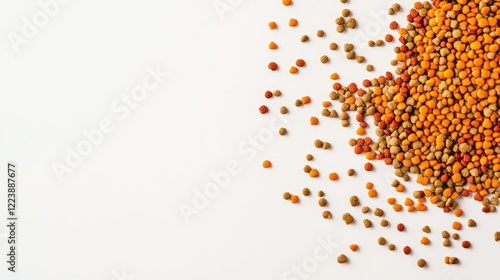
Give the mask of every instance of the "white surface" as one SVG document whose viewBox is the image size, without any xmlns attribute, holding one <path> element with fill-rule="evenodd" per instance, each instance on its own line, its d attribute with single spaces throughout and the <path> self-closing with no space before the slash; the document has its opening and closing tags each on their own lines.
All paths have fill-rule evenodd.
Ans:
<svg viewBox="0 0 500 280">
<path fill-rule="evenodd" d="M 440 233 L 443 229 L 450 230 L 454 218 L 431 207 L 425 214 L 394 213 L 384 200 L 393 195 L 402 203 L 404 196 L 394 192 L 383 177 L 393 171 L 378 162 L 374 173 L 362 172 L 363 157 L 354 155 L 346 142 L 355 132 L 341 128 L 339 119 L 321 119 L 318 127 L 308 125 L 309 116 L 320 114 L 320 102 L 327 99 L 332 83 L 328 78 L 333 71 L 340 73 L 343 82 L 360 81 L 367 76 L 363 66 L 344 59 L 342 51 L 332 52 L 328 49 L 329 42 L 352 42 L 356 33 L 352 29 L 342 35 L 336 34 L 334 20 L 345 6 L 350 8 L 365 33 L 368 24 L 377 24 L 375 13 L 385 13 L 388 1 L 353 1 L 347 6 L 331 0 L 298 1 L 288 9 L 278 1 L 220 1 L 235 6 L 220 18 L 211 1 L 77 1 L 60 6 L 60 11 L 15 53 L 8 39 L 9 32 L 20 33 L 24 19 L 42 10 L 36 1 L 1 1 L 0 6 L 0 81 L 2 88 L 0 162 L 15 161 L 19 167 L 19 273 L 6 272 L 5 263 L 0 268 L 0 278 L 10 280 L 137 279 L 302 279 L 283 276 L 291 267 L 310 261 L 319 245 L 318 238 L 339 244 L 326 259 L 307 275 L 308 279 L 467 279 L 490 276 L 500 244 L 493 242 L 493 231 L 500 229 L 497 214 L 482 215 L 479 204 L 470 199 L 463 202 L 468 213 L 459 221 L 475 218 L 479 227 L 460 231 L 461 240 L 469 239 L 474 246 L 466 252 L 455 240 L 451 248 L 443 248 Z M 73 147 L 85 139 L 81 131 L 95 129 L 108 117 L 116 128 L 69 174 L 60 182 L 52 169 L 53 161 L 64 162 L 66 146 Z M 183 204 L 190 205 L 196 191 L 212 181 L 209 173 L 222 171 L 232 160 L 238 164 L 238 175 L 187 224 L 178 209 Z M 110 109 L 114 101 L 129 93 L 147 74 L 146 67 L 157 67 L 171 74 L 124 119 Z M 274 113 L 283 105 L 289 106 L 289 136 L 279 137 L 276 132 L 271 141 L 250 158 L 248 141 L 269 127 L 273 115 L 261 116 L 256 108 L 267 103 Z M 323 219 L 315 197 L 303 198 L 299 205 L 292 205 L 281 198 L 283 191 L 299 192 L 305 185 L 315 192 L 323 188 L 335 218 L 329 221 Z M 362 204 L 385 209 L 392 226 L 381 229 L 377 216 L 369 215 L 375 226 L 369 230 L 362 226 L 363 214 L 349 206 L 347 198 L 357 193 Z M 367 49 L 364 45 L 356 47 L 375 67 L 377 76 L 389 69 L 395 43 L 383 48 Z M 301 171 L 308 152 L 317 157 L 311 164 L 323 173 L 320 179 L 312 180 Z M 297 76 L 288 75 L 288 68 L 298 58 L 304 58 L 308 64 Z M 432 245 L 427 247 L 419 244 L 423 225 L 430 225 Z M 368 200 L 364 186 L 367 180 L 374 181 L 380 198 Z M 312 144 L 317 137 L 333 143 L 333 151 L 316 150 Z M 293 106 L 294 100 L 306 94 L 314 98 L 311 105 L 298 109 Z M 376 244 L 380 235 L 398 247 L 394 253 Z M 284 97 L 264 100 L 263 92 L 281 88 Z M 346 226 L 340 217 L 347 210 L 357 219 L 356 225 Z M 0 253 L 4 256 L 6 248 L 6 227 L 0 227 Z M 458 256 L 463 263 L 458 266 L 444 265 L 443 257 Z M 282 69 L 274 74 L 266 69 L 270 60 L 278 61 Z M 349 256 L 350 264 L 340 266 L 335 259 L 341 252 Z M 326 177 L 330 170 L 339 172 L 341 180 L 332 184 Z M 0 191 L 0 208 L 3 218 L 6 208 L 6 191 Z M 299 27 L 293 29 L 286 26 L 290 16 L 299 19 Z M 417 269 L 416 260 L 422 257 L 430 264 L 426 269 Z M 260 165 L 263 159 L 272 159 L 273 168 L 265 171 Z M 356 179 L 343 175 L 350 166 L 358 169 Z M 403 220 L 408 230 L 401 234 L 395 230 L 395 225 Z M 271 19 L 279 23 L 278 31 L 270 31 L 266 25 Z M 267 46 L 271 39 L 279 44 L 279 51 L 268 51 Z M 405 256 L 400 250 L 407 244 L 413 248 L 413 255 Z M 329 54 L 332 63 L 320 65 L 319 56 Z M 352 243 L 360 244 L 360 251 L 352 254 L 347 247 Z M 307 33 L 312 41 L 304 46 L 298 38 Z M 314 34 L 320 28 L 326 31 L 326 38 L 318 39 Z M 372 33 L 370 38 L 380 39 L 385 33 Z M 407 185 L 409 194 L 418 185 Z M 405 14 L 410 2 L 404 1 Z"/>
</svg>

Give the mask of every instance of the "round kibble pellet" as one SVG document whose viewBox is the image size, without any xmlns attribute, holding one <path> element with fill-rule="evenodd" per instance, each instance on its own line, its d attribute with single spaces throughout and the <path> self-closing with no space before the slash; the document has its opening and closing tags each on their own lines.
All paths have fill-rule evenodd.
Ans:
<svg viewBox="0 0 500 280">
<path fill-rule="evenodd" d="M 356 28 L 357 27 L 357 23 L 356 19 L 352 18 L 350 18 L 345 24 L 346 27 L 352 29 Z"/>
<path fill-rule="evenodd" d="M 383 237 L 379 237 L 378 240 L 378 244 L 382 246 L 386 244 L 386 239 Z"/>
<path fill-rule="evenodd" d="M 450 247 L 451 246 L 451 242 L 449 238 L 446 238 L 443 242 L 443 246 L 446 247 Z"/>
<path fill-rule="evenodd" d="M 463 241 L 462 243 L 462 247 L 466 249 L 470 248 L 471 247 L 471 243 L 468 241 Z"/>
<path fill-rule="evenodd" d="M 421 268 L 425 267 L 427 263 L 426 262 L 424 259 L 419 259 L 417 262 L 417 266 Z"/>
<path fill-rule="evenodd" d="M 354 222 L 354 217 L 349 214 L 350 213 L 346 213 L 342 215 L 342 220 L 344 220 L 344 222 L 348 225 Z"/>
<path fill-rule="evenodd" d="M 368 213 L 370 210 L 371 209 L 367 206 L 363 206 L 365 207 L 362 207 L 361 212 L 364 214 Z"/>
<path fill-rule="evenodd" d="M 306 160 L 309 161 L 313 160 L 314 159 L 313 155 L 309 154 L 306 155 Z"/>
<path fill-rule="evenodd" d="M 343 33 L 345 30 L 345 26 L 343 25 L 339 25 L 336 27 L 336 31 L 339 33 Z"/>
<path fill-rule="evenodd" d="M 468 226 L 471 227 L 475 227 L 476 226 L 476 222 L 472 219 L 469 219 L 468 222 Z"/>
<path fill-rule="evenodd" d="M 325 212 L 324 210 L 322 214 L 323 218 L 327 219 L 331 219 L 332 217 L 332 215 L 330 211 L 326 210 Z"/>
<path fill-rule="evenodd" d="M 352 176 L 355 175 L 355 170 L 353 169 L 348 169 L 347 174 L 348 176 Z"/>
<path fill-rule="evenodd" d="M 370 72 L 374 70 L 374 66 L 370 64 L 369 63 L 366 67 L 366 69 L 369 73 Z"/>
<path fill-rule="evenodd" d="M 454 240 L 458 240 L 460 237 L 458 233 L 454 233 L 453 232 L 452 237 Z"/>
<path fill-rule="evenodd" d="M 448 232 L 446 231 L 442 231 L 442 238 L 449 238 L 450 236 Z"/>
<path fill-rule="evenodd" d="M 302 193 L 304 196 L 309 196 L 310 194 L 310 190 L 307 188 L 303 188 Z"/>
<path fill-rule="evenodd" d="M 318 192 L 318 197 L 323 197 L 325 195 L 323 191 L 321 190 L 319 191 Z"/>
<path fill-rule="evenodd" d="M 392 251 L 396 249 L 396 246 L 393 244 L 389 244 L 388 247 L 388 249 Z"/>
<path fill-rule="evenodd" d="M 409 246 L 405 246 L 403 249 L 403 251 L 405 255 L 409 255 L 411 252 L 411 248 Z"/>
<path fill-rule="evenodd" d="M 382 217 L 384 215 L 384 211 L 382 209 L 378 208 L 377 207 L 374 211 L 374 215 L 380 217 Z"/>
<path fill-rule="evenodd" d="M 309 173 L 312 169 L 309 165 L 305 165 L 303 169 L 303 170 L 305 173 Z"/>
<path fill-rule="evenodd" d="M 295 106 L 298 107 L 302 106 L 302 101 L 298 99 L 295 101 Z"/>
<path fill-rule="evenodd" d="M 328 62 L 329 60 L 328 56 L 324 55 L 322 57 L 321 55 L 320 62 L 324 64 Z"/>
<path fill-rule="evenodd" d="M 389 8 L 388 10 L 388 14 L 390 15 L 394 15 L 395 13 L 394 9 L 393 8 Z"/>
<path fill-rule="evenodd" d="M 343 9 L 341 13 L 343 17 L 349 17 L 351 15 L 351 11 L 348 9 Z"/>
<path fill-rule="evenodd" d="M 290 200 L 291 198 L 291 194 L 288 192 L 284 192 L 283 194 L 283 198 L 286 200 Z"/>
<path fill-rule="evenodd" d="M 428 226 L 424 226 L 422 229 L 422 231 L 426 233 L 430 233 L 430 228 Z"/>
<path fill-rule="evenodd" d="M 333 42 L 331 44 L 330 42 L 329 48 L 332 50 L 337 50 L 338 48 L 338 47 L 337 43 Z"/>
<path fill-rule="evenodd" d="M 309 41 L 309 37 L 307 35 L 303 35 L 301 38 L 301 42 L 304 43 L 308 41 Z"/>
<path fill-rule="evenodd" d="M 500 241 L 500 232 L 498 231 L 494 233 L 494 237 L 495 241 Z"/>
<path fill-rule="evenodd" d="M 316 34 L 318 38 L 319 37 L 324 37 L 325 33 L 323 30 L 318 30 Z"/>
<path fill-rule="evenodd" d="M 380 221 L 380 225 L 383 227 L 387 227 L 389 224 L 390 223 L 386 220 L 384 219 Z"/>
<path fill-rule="evenodd" d="M 279 90 L 275 90 L 273 93 L 274 96 L 276 97 L 280 97 L 282 94 L 283 93 Z"/>
<path fill-rule="evenodd" d="M 283 114 L 287 114 L 288 112 L 288 111 L 287 107 L 283 106 L 280 108 L 280 113 Z"/>
<path fill-rule="evenodd" d="M 368 219 L 364 219 L 363 221 L 363 225 L 364 223 L 365 228 L 370 228 L 372 226 L 372 222 Z"/>
<path fill-rule="evenodd" d="M 279 135 L 283 136 L 287 134 L 287 129 L 283 127 L 282 126 L 279 130 Z"/>
<path fill-rule="evenodd" d="M 404 224 L 400 223 L 397 225 L 397 230 L 401 232 L 405 230 L 405 228 Z"/>
<path fill-rule="evenodd" d="M 325 207 L 327 204 L 327 200 L 324 198 L 320 198 L 318 201 L 318 205 L 322 207 Z"/>
</svg>

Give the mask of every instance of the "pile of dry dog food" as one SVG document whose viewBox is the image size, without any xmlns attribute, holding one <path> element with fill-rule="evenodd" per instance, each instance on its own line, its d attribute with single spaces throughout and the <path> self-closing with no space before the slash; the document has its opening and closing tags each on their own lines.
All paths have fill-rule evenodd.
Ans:
<svg viewBox="0 0 500 280">
<path fill-rule="evenodd" d="M 499 113 L 500 79 L 499 53 L 500 41 L 500 2 L 491 0 L 439 0 L 431 2 L 415 2 L 408 13 L 406 27 L 394 21 L 387 26 L 387 30 L 398 30 L 399 39 L 389 34 L 382 39 L 376 38 L 368 42 L 369 47 L 379 47 L 390 43 L 395 44 L 394 73 L 388 71 L 384 76 L 370 77 L 374 65 L 366 64 L 366 79 L 360 84 L 352 83 L 344 85 L 336 81 L 340 75 L 334 72 L 329 78 L 334 81 L 328 100 L 321 102 L 321 115 L 326 118 L 340 118 L 343 127 L 350 127 L 353 115 L 357 123 L 356 138 L 349 141 L 355 154 L 364 154 L 367 160 L 380 160 L 393 167 L 400 180 L 394 180 L 392 186 L 396 192 L 405 192 L 404 181 L 410 181 L 410 174 L 415 174 L 423 189 L 415 191 L 401 205 L 393 198 L 386 199 L 395 211 L 425 211 L 429 203 L 460 217 L 463 213 L 458 201 L 463 197 L 470 197 L 482 203 L 482 211 L 486 213 L 495 212 L 500 198 L 500 129 Z M 336 25 L 336 32 L 343 33 L 350 29 L 356 29 L 358 23 L 348 8 L 341 11 L 339 17 L 333 20 Z M 345 44 L 342 50 L 334 41 L 328 45 L 331 51 L 344 51 L 347 59 L 363 63 L 367 60 L 364 56 L 358 55 L 354 44 Z M 307 62 L 299 58 L 287 72 L 297 75 Z M 307 165 L 303 169 L 312 177 L 320 177 L 320 171 Z M 296 108 L 312 102 L 310 96 L 304 96 L 295 102 Z M 283 197 L 293 203 L 300 202 L 299 195 L 286 192 Z M 371 121 L 376 127 L 376 137 L 367 135 L 366 129 Z M 314 144 L 317 148 L 330 149 L 330 143 L 317 139 Z M 399 4 L 394 4 L 387 12 L 391 15 L 404 11 Z M 377 193 L 370 181 L 366 185 L 369 197 L 376 197 Z M 347 212 L 341 215 L 346 224 L 352 223 L 353 217 Z M 285 24 L 291 29 L 298 25 L 298 19 L 292 18 Z M 265 98 L 280 97 L 281 92 L 266 91 Z M 268 68 L 272 71 L 281 71 L 280 66 L 275 62 L 270 62 Z M 458 264 L 457 257 L 445 257 L 445 264 Z M 450 235 L 443 231 L 443 245 L 450 244 Z M 269 28 L 278 33 L 278 22 L 269 22 Z M 282 5 L 292 8 L 294 4 L 292 0 L 282 0 Z M 319 204 L 323 208 L 328 202 L 320 193 Z M 328 178 L 334 182 L 340 176 L 336 173 L 329 173 Z M 278 44 L 271 42 L 268 49 L 278 52 Z M 323 211 L 323 217 L 328 220 L 334 216 L 328 211 Z M 311 117 L 310 125 L 319 125 L 319 118 Z M 333 101 L 340 104 L 340 112 L 331 108 Z M 270 108 L 264 105 L 258 110 L 265 115 Z M 454 230 L 461 230 L 461 223 L 457 221 L 452 226 Z M 357 197 L 351 197 L 351 206 L 359 205 Z M 373 166 L 369 161 L 364 167 L 366 171 L 371 171 Z M 467 248 L 471 247 L 470 241 L 462 241 L 462 247 Z M 310 40 L 305 34 L 299 40 L 305 44 Z M 427 266 L 425 260 L 421 259 L 417 262 L 419 267 Z M 325 32 L 318 29 L 316 37 L 325 37 Z M 328 63 L 329 57 L 321 56 L 320 63 Z M 283 105 L 279 112 L 287 115 L 288 109 Z M 420 242 L 426 246 L 430 242 L 425 236 Z M 372 226 L 371 221 L 367 219 L 363 222 L 367 228 Z M 265 161 L 263 167 L 271 168 L 271 161 Z M 407 245 L 403 250 L 406 255 L 412 250 Z M 500 232 L 495 232 L 495 240 L 500 241 Z M 309 196 L 311 191 L 304 189 L 302 195 Z M 288 132 L 283 127 L 278 134 L 283 135 Z M 468 226 L 475 227 L 475 221 L 469 220 Z M 342 255 L 340 263 L 347 262 L 346 256 Z M 385 239 L 381 237 L 378 244 L 385 245 Z M 352 244 L 351 249 L 356 252 L 358 245 Z M 313 155 L 307 155 L 306 160 L 312 161 Z M 370 209 L 363 208 L 362 213 L 368 213 Z M 352 176 L 355 170 L 350 170 L 347 175 Z M 348 0 L 340 0 L 348 7 Z M 395 249 L 393 244 L 389 244 L 391 250 Z"/>
</svg>

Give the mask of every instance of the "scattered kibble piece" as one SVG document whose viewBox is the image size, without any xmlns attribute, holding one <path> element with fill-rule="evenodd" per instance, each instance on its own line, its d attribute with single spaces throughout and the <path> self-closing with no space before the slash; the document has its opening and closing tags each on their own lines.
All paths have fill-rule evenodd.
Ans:
<svg viewBox="0 0 500 280">
<path fill-rule="evenodd" d="M 442 238 L 449 238 L 450 236 L 448 232 L 446 231 L 442 231 Z"/>
<path fill-rule="evenodd" d="M 449 247 L 451 246 L 451 242 L 449 238 L 445 238 L 447 239 L 444 239 L 443 244 L 444 247 Z"/>
<path fill-rule="evenodd" d="M 310 173 L 312 169 L 309 165 L 305 165 L 303 169 L 304 172 L 306 173 Z"/>
<path fill-rule="evenodd" d="M 343 254 L 342 254 L 338 256 L 337 261 L 339 263 L 344 263 L 348 262 L 348 258 Z"/>
<path fill-rule="evenodd" d="M 425 267 L 427 263 L 426 262 L 424 259 L 419 259 L 417 262 L 417 266 L 421 268 Z"/>
<path fill-rule="evenodd" d="M 351 244 L 349 247 L 351 251 L 356 252 L 358 249 L 358 245 L 356 244 Z"/>
<path fill-rule="evenodd" d="M 386 244 L 386 239 L 383 237 L 379 237 L 378 240 L 378 244 L 382 246 Z"/>
<path fill-rule="evenodd" d="M 462 243 L 462 247 L 466 249 L 470 248 L 471 247 L 471 243 L 468 241 L 463 241 Z"/>
<path fill-rule="evenodd" d="M 452 237 L 454 240 L 458 240 L 460 237 L 458 233 L 454 233 L 453 232 Z"/>
<path fill-rule="evenodd" d="M 356 196 L 351 196 L 350 198 L 350 202 L 351 206 L 355 207 L 359 205 L 360 204 L 359 202 L 359 198 Z"/>
<path fill-rule="evenodd" d="M 323 197 L 325 195 L 323 191 L 321 190 L 319 191 L 318 192 L 318 197 Z"/>
<path fill-rule="evenodd" d="M 320 120 L 316 117 L 311 117 L 310 120 L 310 124 L 313 125 L 318 125 L 319 121 Z"/>
<path fill-rule="evenodd" d="M 274 42 L 270 42 L 269 45 L 269 49 L 277 49 L 278 47 L 276 43 Z"/>
<path fill-rule="evenodd" d="M 454 223 L 453 221 L 452 228 L 456 230 L 461 230 L 462 226 L 460 222 L 456 221 Z"/>
<path fill-rule="evenodd" d="M 390 223 L 386 220 L 384 219 L 380 221 L 380 225 L 383 227 L 387 227 L 389 224 Z"/>
<path fill-rule="evenodd" d="M 310 177 L 314 178 L 319 177 L 319 172 L 318 170 L 313 168 L 309 173 Z"/>
<path fill-rule="evenodd" d="M 374 211 L 374 215 L 380 217 L 382 217 L 384 215 L 384 211 L 382 209 L 378 208 L 377 207 Z"/>
<path fill-rule="evenodd" d="M 304 67 L 305 65 L 305 61 L 302 59 L 297 59 L 295 65 L 298 67 Z"/>
<path fill-rule="evenodd" d="M 370 210 L 371 209 L 367 206 L 363 206 L 365 207 L 362 207 L 361 212 L 364 214 L 368 213 Z"/>
<path fill-rule="evenodd" d="M 396 249 L 396 246 L 393 244 L 389 244 L 388 247 L 388 249 L 392 251 Z"/>
<path fill-rule="evenodd" d="M 271 23 L 270 21 L 268 25 L 271 30 L 273 30 L 277 28 L 277 26 L 276 22 L 272 21 Z"/>
<path fill-rule="evenodd" d="M 334 172 L 329 174 L 329 178 L 331 181 L 335 181 L 338 180 L 339 177 L 337 173 Z"/>
<path fill-rule="evenodd" d="M 500 232 L 498 231 L 494 233 L 494 237 L 495 241 L 500 241 Z"/>
<path fill-rule="evenodd" d="M 354 222 L 354 217 L 349 214 L 350 213 L 346 213 L 342 215 L 342 220 L 344 220 L 344 222 L 348 225 Z"/>
<path fill-rule="evenodd" d="M 329 57 L 325 55 L 323 55 L 322 57 L 321 55 L 320 62 L 324 64 L 328 62 L 329 61 Z"/>
<path fill-rule="evenodd" d="M 338 45 L 334 42 L 332 42 L 331 44 L 330 42 L 329 48 L 332 50 L 337 50 L 338 49 Z"/>
<path fill-rule="evenodd" d="M 296 195 L 292 195 L 291 200 L 292 203 L 295 204 L 299 202 L 299 197 Z"/>
<path fill-rule="evenodd" d="M 420 241 L 420 243 L 424 245 L 428 245 L 430 244 L 430 240 L 426 237 L 422 237 Z"/>
<path fill-rule="evenodd" d="M 303 35 L 301 38 L 301 42 L 304 43 L 308 41 L 309 41 L 309 37 L 307 35 Z"/>
<path fill-rule="evenodd" d="M 368 191 L 368 195 L 370 198 L 374 198 L 377 197 L 378 194 L 376 190 L 374 189 L 369 189 Z"/>
<path fill-rule="evenodd" d="M 303 188 L 302 193 L 304 196 L 309 196 L 310 194 L 310 190 L 307 188 Z"/>
<path fill-rule="evenodd" d="M 289 21 L 289 26 L 294 27 L 296 27 L 298 24 L 298 20 L 293 18 L 292 17 Z"/>
<path fill-rule="evenodd" d="M 279 132 L 279 135 L 283 136 L 287 134 L 287 129 L 283 127 L 281 127 L 278 132 Z"/>
<path fill-rule="evenodd" d="M 263 167 L 266 168 L 267 168 L 271 167 L 271 162 L 268 160 L 264 160 L 262 164 Z"/>
<path fill-rule="evenodd" d="M 472 219 L 469 219 L 468 222 L 468 226 L 471 227 L 475 227 L 476 226 L 476 222 Z"/>
<path fill-rule="evenodd" d="M 283 198 L 286 200 L 290 200 L 291 198 L 291 194 L 288 192 L 284 192 L 283 194 Z"/>
<path fill-rule="evenodd" d="M 401 232 L 405 230 L 405 228 L 404 224 L 400 223 L 397 225 L 397 230 Z"/>
<path fill-rule="evenodd" d="M 364 219 L 363 222 L 363 223 L 366 228 L 370 228 L 372 226 L 372 222 L 368 219 Z"/>
<path fill-rule="evenodd" d="M 325 33 L 323 30 L 318 30 L 316 34 L 318 38 L 319 37 L 324 37 Z"/>
<path fill-rule="evenodd" d="M 313 160 L 314 159 L 313 155 L 309 154 L 306 155 L 306 160 L 309 161 Z"/>
<path fill-rule="evenodd" d="M 426 233 L 430 233 L 430 229 L 429 226 L 424 226 L 422 229 L 422 231 Z"/>
<path fill-rule="evenodd" d="M 324 210 L 322 214 L 323 218 L 327 219 L 331 219 L 332 217 L 332 215 L 330 211 L 326 210 L 325 212 Z"/>
<path fill-rule="evenodd" d="M 299 70 L 298 69 L 297 67 L 293 66 L 291 66 L 289 72 L 291 74 L 297 74 Z"/>
<path fill-rule="evenodd" d="M 293 1 L 292 3 L 292 0 L 282 0 L 282 4 L 286 6 L 288 6 L 292 5 Z"/>
<path fill-rule="evenodd" d="M 287 107 L 283 106 L 280 108 L 280 113 L 283 114 L 287 114 L 288 112 L 288 111 Z"/>
<path fill-rule="evenodd" d="M 347 174 L 348 176 L 352 176 L 355 175 L 355 170 L 353 169 L 348 169 Z"/>
<path fill-rule="evenodd" d="M 405 255 L 409 255 L 411 252 L 411 248 L 409 246 L 405 246 L 403 249 L 403 251 Z"/>
<path fill-rule="evenodd" d="M 320 198 L 318 201 L 319 206 L 321 207 L 325 207 L 327 204 L 327 200 L 324 198 Z"/>
</svg>

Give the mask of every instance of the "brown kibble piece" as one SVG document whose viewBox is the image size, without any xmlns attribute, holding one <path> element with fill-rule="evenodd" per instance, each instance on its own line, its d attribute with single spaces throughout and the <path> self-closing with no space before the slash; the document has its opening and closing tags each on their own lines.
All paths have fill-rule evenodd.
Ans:
<svg viewBox="0 0 500 280">
<path fill-rule="evenodd" d="M 454 233 L 453 232 L 452 237 L 454 240 L 458 240 L 460 237 L 458 233 Z"/>
<path fill-rule="evenodd" d="M 318 38 L 319 37 L 324 37 L 325 33 L 323 30 L 318 30 L 316 34 Z"/>
<path fill-rule="evenodd" d="M 304 196 L 309 196 L 310 194 L 310 190 L 307 188 L 303 188 L 302 193 Z"/>
<path fill-rule="evenodd" d="M 321 55 L 320 62 L 324 64 L 328 62 L 329 60 L 328 56 L 324 55 L 322 57 Z"/>
<path fill-rule="evenodd" d="M 291 194 L 288 192 L 284 192 L 283 194 L 283 198 L 286 200 L 290 200 L 291 198 Z"/>
<path fill-rule="evenodd" d="M 388 247 L 388 249 L 392 251 L 395 250 L 396 246 L 393 244 L 389 244 Z"/>
<path fill-rule="evenodd" d="M 303 170 L 305 173 L 309 173 L 312 169 L 309 165 L 305 165 L 303 169 Z"/>
<path fill-rule="evenodd" d="M 288 109 L 284 106 L 283 105 L 280 109 L 280 113 L 283 114 L 287 114 L 288 113 Z"/>
<path fill-rule="evenodd" d="M 348 176 L 352 176 L 355 175 L 355 170 L 353 169 L 348 169 L 347 174 Z"/>
<path fill-rule="evenodd" d="M 324 198 L 320 198 L 318 201 L 319 206 L 324 207 L 327 205 L 327 200 Z"/>
<path fill-rule="evenodd" d="M 448 232 L 446 231 L 442 231 L 442 238 L 449 238 L 450 236 Z"/>
<path fill-rule="evenodd" d="M 309 37 L 307 35 L 303 35 L 301 38 L 301 42 L 304 43 L 308 41 L 309 41 Z"/>
<path fill-rule="evenodd" d="M 476 226 L 476 222 L 472 219 L 469 219 L 468 222 L 468 226 L 471 227 L 475 227 Z"/>
<path fill-rule="evenodd" d="M 378 240 L 378 244 L 382 246 L 386 244 L 386 239 L 383 237 L 379 237 Z"/>
<path fill-rule="evenodd" d="M 323 218 L 327 219 L 331 219 L 332 217 L 332 215 L 330 211 L 326 210 L 325 212 L 324 210 L 322 214 Z"/>
<path fill-rule="evenodd" d="M 426 233 L 430 233 L 430 228 L 428 226 L 424 226 L 422 229 L 422 231 Z"/>
<path fill-rule="evenodd" d="M 313 155 L 309 154 L 306 155 L 306 160 L 309 161 L 313 160 L 314 156 L 313 158 Z"/>
<path fill-rule="evenodd" d="M 343 25 L 339 25 L 336 27 L 336 31 L 339 33 L 343 33 L 345 30 L 345 26 Z"/>
<path fill-rule="evenodd" d="M 449 238 L 446 238 L 443 242 L 443 246 L 446 247 L 450 247 L 451 246 L 451 242 Z"/>
<path fill-rule="evenodd" d="M 372 222 L 368 219 L 364 219 L 363 221 L 364 225 L 366 228 L 370 228 L 372 226 Z"/>
<path fill-rule="evenodd" d="M 369 63 L 366 67 L 366 69 L 369 73 L 370 72 L 374 70 L 374 66 L 370 64 Z"/>
<path fill-rule="evenodd" d="M 390 223 L 386 220 L 384 219 L 380 221 L 380 225 L 383 227 L 387 227 L 389 224 Z"/>
<path fill-rule="evenodd" d="M 323 197 L 325 195 L 323 191 L 321 190 L 319 191 L 318 192 L 318 197 Z"/>
<path fill-rule="evenodd" d="M 384 215 L 384 211 L 382 209 L 378 208 L 377 207 L 374 211 L 374 215 L 380 217 L 382 217 Z"/>
<path fill-rule="evenodd" d="M 302 106 L 302 101 L 298 99 L 295 101 L 295 106 L 298 107 Z"/>
<path fill-rule="evenodd" d="M 338 256 L 337 261 L 339 263 L 344 263 L 348 262 L 348 258 L 343 254 L 342 254 Z"/>
<path fill-rule="evenodd" d="M 350 202 L 351 206 L 353 206 L 354 207 L 359 205 L 360 204 L 359 202 L 359 198 L 356 196 L 351 196 L 350 198 Z"/>
<path fill-rule="evenodd" d="M 348 28 L 353 29 L 357 27 L 357 24 L 356 19 L 352 18 L 351 18 L 348 20 L 347 21 L 345 25 Z"/>
<path fill-rule="evenodd" d="M 283 127 L 282 126 L 279 130 L 279 134 L 282 136 L 286 135 L 287 133 L 287 129 Z"/>
<path fill-rule="evenodd" d="M 494 233 L 494 237 L 495 241 L 500 241 L 500 232 L 498 231 Z"/>
<path fill-rule="evenodd" d="M 343 17 L 349 17 L 351 15 L 351 11 L 348 9 L 343 9 L 341 13 Z"/>
<path fill-rule="evenodd" d="M 362 207 L 361 212 L 364 214 L 368 213 L 370 210 L 371 209 L 367 206 L 363 206 L 365 207 Z"/>
<path fill-rule="evenodd" d="M 337 50 L 338 49 L 338 45 L 334 42 L 332 42 L 331 44 L 330 42 L 329 48 L 332 50 Z"/>
<path fill-rule="evenodd" d="M 348 225 L 354 222 L 354 217 L 349 214 L 350 213 L 346 213 L 342 215 L 342 218 L 347 225 Z"/>
<path fill-rule="evenodd" d="M 425 267 L 427 263 L 426 262 L 424 259 L 419 259 L 417 262 L 417 266 L 421 268 Z"/>
</svg>

